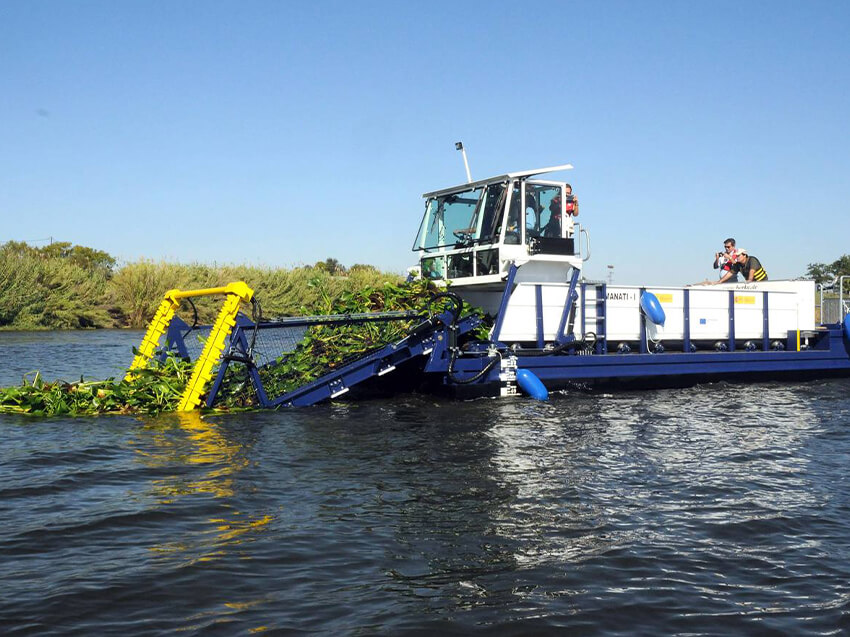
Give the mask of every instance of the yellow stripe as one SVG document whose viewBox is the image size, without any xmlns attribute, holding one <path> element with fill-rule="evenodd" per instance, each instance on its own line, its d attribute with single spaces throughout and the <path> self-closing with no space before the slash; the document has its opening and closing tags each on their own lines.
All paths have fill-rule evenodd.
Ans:
<svg viewBox="0 0 850 637">
<path fill-rule="evenodd" d="M 755 272 L 754 277 L 755 281 L 760 281 L 766 278 L 767 278 L 767 274 L 763 268 L 761 268 Z"/>
<path fill-rule="evenodd" d="M 796 332 L 796 351 L 800 351 L 800 332 L 798 329 Z"/>
</svg>

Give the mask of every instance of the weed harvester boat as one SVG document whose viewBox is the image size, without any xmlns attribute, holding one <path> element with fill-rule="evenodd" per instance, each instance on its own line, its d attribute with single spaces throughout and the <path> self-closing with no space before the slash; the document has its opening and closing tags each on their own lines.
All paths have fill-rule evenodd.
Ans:
<svg viewBox="0 0 850 637">
<path fill-rule="evenodd" d="M 261 320 L 252 291 L 244 282 L 210 290 L 170 291 L 153 319 L 129 374 L 163 352 L 159 344 L 196 364 L 179 409 L 216 406 L 235 374 L 256 407 L 305 406 L 340 397 L 417 389 L 463 397 L 516 395 L 519 388 L 536 398 L 545 398 L 549 390 L 578 386 L 669 386 L 716 380 L 802 379 L 850 374 L 850 323 L 842 278 L 839 285 L 839 311 L 831 322 L 816 322 L 816 285 L 807 280 L 730 283 L 705 287 L 615 286 L 582 277 L 582 266 L 590 257 L 590 236 L 566 211 L 571 198 L 565 182 L 543 178 L 572 167 L 567 165 L 496 176 L 425 194 L 426 207 L 413 249 L 421 255 L 414 274 L 443 288 L 431 312 L 385 312 Z M 276 385 L 277 372 L 309 328 L 320 325 L 332 328 L 407 320 L 410 327 L 404 336 L 334 365 L 298 387 Z M 183 298 L 220 293 L 227 298 L 214 326 L 195 327 L 175 314 Z M 484 310 L 490 330 L 482 336 L 483 317 L 465 312 L 470 305 Z M 200 341 L 189 336 L 194 332 L 209 334 Z M 255 304 L 251 317 L 239 311 Z"/>
</svg>

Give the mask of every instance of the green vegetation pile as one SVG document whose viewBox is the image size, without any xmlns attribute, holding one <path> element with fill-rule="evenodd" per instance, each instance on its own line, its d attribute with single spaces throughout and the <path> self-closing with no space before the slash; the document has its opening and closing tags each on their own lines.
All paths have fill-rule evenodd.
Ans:
<svg viewBox="0 0 850 637">
<path fill-rule="evenodd" d="M 319 325 L 310 327 L 303 338 L 292 351 L 284 354 L 271 364 L 260 369 L 260 374 L 267 396 L 278 397 L 310 382 L 348 362 L 405 337 L 421 318 L 417 319 L 342 325 Z M 438 292 L 433 283 L 425 280 L 395 284 L 387 283 L 379 287 L 347 291 L 335 298 L 320 290 L 321 303 L 317 314 L 355 314 L 365 312 L 400 311 L 414 311 L 421 317 L 443 311 L 451 302 L 444 299 L 432 302 Z M 254 405 L 254 394 L 240 390 L 248 388 L 248 383 L 225 383 L 219 398 L 226 404 L 237 406 Z M 233 376 L 240 377 L 239 367 L 232 364 Z M 467 307 L 465 314 L 481 312 Z M 486 329 L 477 335 L 486 338 Z"/>
<path fill-rule="evenodd" d="M 121 414 L 152 414 L 175 410 L 191 373 L 192 365 L 170 354 L 163 362 L 154 361 L 148 369 L 135 370 L 132 380 L 83 381 L 72 383 L 61 381 L 45 382 L 37 371 L 31 381 L 26 377 L 21 385 L 7 388 L 0 388 L 0 412 L 13 413 L 27 413 L 38 416 L 78 416 L 110 413 Z"/>
<path fill-rule="evenodd" d="M 107 413 L 155 413 L 175 410 L 192 371 L 192 365 L 170 353 L 163 362 L 151 361 L 149 369 L 135 370 L 132 380 L 113 381 L 45 382 L 38 374 L 15 387 L 0 389 L 0 411 L 43 415 L 93 415 Z M 320 325 L 310 327 L 295 348 L 259 370 L 268 396 L 279 396 L 317 378 L 350 360 L 404 337 L 419 319 L 334 326 Z M 308 283 L 316 297 L 313 314 L 353 314 L 365 312 L 412 310 L 423 316 L 444 310 L 445 299 L 434 300 L 437 291 L 431 282 L 384 283 L 379 286 L 347 290 L 335 296 L 322 286 L 322 280 L 314 279 Z M 255 407 L 257 403 L 243 366 L 232 362 L 216 402 L 217 409 L 238 409 Z"/>
</svg>

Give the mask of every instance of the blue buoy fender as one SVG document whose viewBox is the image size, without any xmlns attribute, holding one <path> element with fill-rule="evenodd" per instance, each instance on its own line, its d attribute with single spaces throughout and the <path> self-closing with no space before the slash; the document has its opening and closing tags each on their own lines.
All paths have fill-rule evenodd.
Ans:
<svg viewBox="0 0 850 637">
<path fill-rule="evenodd" d="M 850 313 L 844 317 L 843 323 L 845 339 L 850 340 Z"/>
<path fill-rule="evenodd" d="M 524 369 L 517 369 L 516 376 L 519 387 L 526 393 L 534 399 L 544 401 L 548 400 L 548 391 L 540 379 L 531 371 Z"/>
<path fill-rule="evenodd" d="M 644 292 L 641 296 L 640 301 L 640 305 L 646 315 L 651 321 L 657 325 L 663 326 L 666 319 L 665 312 L 658 299 L 652 292 Z"/>
</svg>

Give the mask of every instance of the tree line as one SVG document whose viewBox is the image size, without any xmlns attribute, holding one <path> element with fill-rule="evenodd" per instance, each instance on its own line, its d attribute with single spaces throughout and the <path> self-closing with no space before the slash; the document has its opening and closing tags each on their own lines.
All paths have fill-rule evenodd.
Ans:
<svg viewBox="0 0 850 637">
<path fill-rule="evenodd" d="M 846 276 L 850 275 L 850 255 L 845 254 L 838 259 L 829 264 L 819 263 L 813 263 L 808 265 L 806 276 L 813 279 L 820 285 L 828 285 L 832 283 L 842 276 Z"/>
<path fill-rule="evenodd" d="M 335 259 L 330 258 L 312 265 L 287 269 L 236 265 L 179 264 L 141 260 L 118 266 L 117 260 L 106 252 L 65 242 L 56 242 L 39 247 L 20 242 L 11 241 L 0 245 L 0 329 L 143 328 L 152 317 L 167 290 L 218 287 L 233 281 L 244 280 L 254 289 L 265 317 L 320 313 L 342 294 L 360 289 L 401 282 L 403 278 L 400 274 L 383 272 L 370 265 L 358 264 L 346 268 Z M 220 299 L 203 297 L 194 301 L 200 322 L 212 322 L 220 306 Z"/>
</svg>

